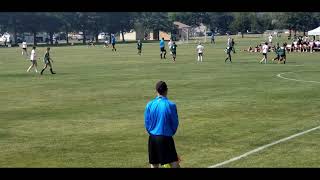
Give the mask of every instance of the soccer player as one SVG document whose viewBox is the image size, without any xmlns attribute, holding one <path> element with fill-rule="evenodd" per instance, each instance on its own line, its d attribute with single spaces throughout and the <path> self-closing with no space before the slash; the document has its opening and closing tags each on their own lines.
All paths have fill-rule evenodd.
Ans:
<svg viewBox="0 0 320 180">
<path fill-rule="evenodd" d="M 170 54 L 172 54 L 171 49 L 172 44 L 173 46 L 173 42 L 171 38 L 169 42 L 168 41 L 168 45 L 170 52 Z"/>
<path fill-rule="evenodd" d="M 232 37 L 231 44 L 231 51 L 232 49 L 233 53 L 237 53 L 235 51 L 235 46 L 234 48 L 235 43 L 233 38 Z"/>
<path fill-rule="evenodd" d="M 141 40 L 138 40 L 137 44 L 138 54 L 141 55 L 142 48 L 142 44 Z"/>
<path fill-rule="evenodd" d="M 198 45 L 196 48 L 198 55 L 198 60 L 197 58 L 198 63 L 200 60 L 202 63 L 203 59 L 203 57 L 204 45 L 203 47 L 200 41 Z"/>
<path fill-rule="evenodd" d="M 166 83 L 160 80 L 156 85 L 157 97 L 149 102 L 146 106 L 145 110 L 144 115 L 145 128 L 149 135 L 148 146 L 149 162 L 152 168 L 159 168 L 160 163 L 162 165 L 169 164 L 173 168 L 180 168 L 179 159 L 177 154 L 173 137 L 177 130 L 179 123 L 177 109 L 176 104 L 167 98 L 168 89 Z"/>
<path fill-rule="evenodd" d="M 22 43 L 22 55 L 26 55 L 26 58 L 28 56 L 27 49 L 27 44 L 24 40 Z"/>
<path fill-rule="evenodd" d="M 267 64 L 267 54 L 269 47 L 268 48 L 268 44 L 266 41 L 265 43 L 262 47 L 263 58 L 260 62 L 261 64 L 264 60 L 265 64 Z"/>
<path fill-rule="evenodd" d="M 232 47 L 227 47 L 225 50 L 226 54 L 227 52 L 227 57 L 226 57 L 225 62 L 225 64 L 228 59 L 230 59 L 228 60 L 232 63 L 231 55 Z"/>
<path fill-rule="evenodd" d="M 278 42 L 277 45 L 275 49 L 276 55 L 276 57 L 272 59 L 272 62 L 276 61 L 275 60 L 279 61 L 280 59 L 279 51 L 280 47 Z"/>
<path fill-rule="evenodd" d="M 37 47 L 33 46 L 30 57 L 31 64 L 27 70 L 28 73 L 31 69 L 32 68 L 34 67 L 35 69 L 36 74 L 38 72 L 37 67 L 37 63 L 36 54 L 35 50 L 36 48 Z"/>
<path fill-rule="evenodd" d="M 41 72 L 41 74 L 42 76 L 44 71 L 49 65 L 50 69 L 51 74 L 55 74 L 57 73 L 53 72 L 51 63 L 50 61 L 54 62 L 53 61 L 50 56 L 50 47 L 47 48 L 43 61 L 44 60 L 45 65 Z"/>
<path fill-rule="evenodd" d="M 112 51 L 116 51 L 115 44 L 116 44 L 116 40 L 114 35 L 112 35 L 111 40 L 112 47 Z"/>
<path fill-rule="evenodd" d="M 269 39 L 269 44 L 272 45 L 272 41 L 273 37 L 272 34 L 270 34 Z"/>
<path fill-rule="evenodd" d="M 161 50 L 160 54 L 161 60 L 162 58 L 166 59 L 165 55 L 166 57 L 166 52 L 164 39 L 163 37 L 160 41 L 160 52 Z"/>
<path fill-rule="evenodd" d="M 211 40 L 211 45 L 212 43 L 215 44 L 215 40 L 214 33 L 212 31 Z"/>
<path fill-rule="evenodd" d="M 227 45 L 227 47 L 231 47 L 232 46 L 231 42 L 231 38 L 228 34 Z"/>
<path fill-rule="evenodd" d="M 278 63 L 279 63 L 283 62 L 285 65 L 286 61 L 286 51 L 285 44 L 283 44 L 283 46 L 279 48 L 278 52 L 279 54 L 280 59 L 279 59 Z"/>
<path fill-rule="evenodd" d="M 175 42 L 174 41 L 170 49 L 170 50 L 172 53 L 173 60 L 175 63 L 176 57 L 176 50 L 177 46 Z"/>
</svg>

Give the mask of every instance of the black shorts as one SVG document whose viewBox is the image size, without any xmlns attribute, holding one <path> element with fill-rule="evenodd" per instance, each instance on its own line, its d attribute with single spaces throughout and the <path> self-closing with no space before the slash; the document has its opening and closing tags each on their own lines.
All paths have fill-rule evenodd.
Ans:
<svg viewBox="0 0 320 180">
<path fill-rule="evenodd" d="M 263 53 L 263 56 L 267 58 L 267 53 Z"/>
<path fill-rule="evenodd" d="M 166 51 L 164 47 L 161 47 L 160 50 L 162 52 L 166 52 Z"/>
<path fill-rule="evenodd" d="M 160 136 L 150 135 L 149 138 L 148 145 L 149 159 L 149 163 L 152 164 L 165 164 L 174 162 L 178 161 L 178 156 L 176 152 L 174 141 L 172 137 L 166 136 Z"/>
<path fill-rule="evenodd" d="M 113 48 L 115 45 L 115 43 L 112 43 Z"/>
<path fill-rule="evenodd" d="M 26 51 L 28 49 L 25 48 L 21 48 Z"/>
<path fill-rule="evenodd" d="M 176 52 L 172 52 L 172 55 L 175 56 L 176 56 Z"/>
<path fill-rule="evenodd" d="M 198 53 L 198 56 L 203 56 L 203 53 Z"/>
</svg>

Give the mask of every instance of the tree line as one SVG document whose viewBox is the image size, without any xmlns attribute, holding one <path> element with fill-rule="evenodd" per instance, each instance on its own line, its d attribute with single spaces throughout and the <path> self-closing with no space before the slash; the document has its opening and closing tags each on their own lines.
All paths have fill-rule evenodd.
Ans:
<svg viewBox="0 0 320 180">
<path fill-rule="evenodd" d="M 86 35 L 93 35 L 97 41 L 99 32 L 108 32 L 110 35 L 121 31 L 122 37 L 124 32 L 128 32 L 138 24 L 142 26 L 146 32 L 150 31 L 154 32 L 155 39 L 159 39 L 159 30 L 170 32 L 174 30 L 173 21 L 179 21 L 191 26 L 197 26 L 201 24 L 208 26 L 210 30 L 223 33 L 232 33 L 241 32 L 242 35 L 248 31 L 253 32 L 264 32 L 265 30 L 280 29 L 288 29 L 295 34 L 298 31 L 305 32 L 320 25 L 320 13 L 312 12 L 261 12 L 257 13 L 253 12 L 167 12 L 49 12 L 0 12 L 0 27 L 1 31 L 8 31 L 13 33 L 16 43 L 16 34 L 27 32 L 32 33 L 34 37 L 34 43 L 36 43 L 36 34 L 39 32 L 47 32 L 49 35 L 50 43 L 53 44 L 53 34 L 57 32 L 64 32 L 68 35 L 69 32 L 83 32 L 83 43 L 86 43 Z"/>
</svg>

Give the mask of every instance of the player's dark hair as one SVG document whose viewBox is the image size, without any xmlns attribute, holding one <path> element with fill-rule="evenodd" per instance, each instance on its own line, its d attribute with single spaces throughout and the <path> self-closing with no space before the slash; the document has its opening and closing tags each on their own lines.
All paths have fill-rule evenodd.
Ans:
<svg viewBox="0 0 320 180">
<path fill-rule="evenodd" d="M 33 45 L 33 49 L 36 49 L 35 45 L 34 47 Z"/>
<path fill-rule="evenodd" d="M 164 38 L 161 39 L 164 40 Z"/>
<path fill-rule="evenodd" d="M 50 47 L 47 47 L 47 51 L 51 50 L 50 49 Z"/>
<path fill-rule="evenodd" d="M 166 83 L 164 81 L 161 81 L 157 82 L 156 86 L 156 90 L 160 95 L 164 95 L 167 91 L 168 89 Z"/>
</svg>

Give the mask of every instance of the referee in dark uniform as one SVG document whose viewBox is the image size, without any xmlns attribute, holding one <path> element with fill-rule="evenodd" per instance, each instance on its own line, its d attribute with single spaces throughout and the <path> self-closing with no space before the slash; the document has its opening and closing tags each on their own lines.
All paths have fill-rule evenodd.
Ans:
<svg viewBox="0 0 320 180">
<path fill-rule="evenodd" d="M 179 124 L 177 111 L 176 104 L 170 101 L 167 97 L 168 88 L 165 82 L 159 81 L 156 85 L 157 97 L 150 101 L 146 106 L 144 115 L 145 117 L 145 127 L 149 135 L 148 147 L 149 157 L 149 162 L 152 168 L 158 168 L 160 164 L 162 165 L 166 164 L 170 164 L 171 168 L 180 168 L 178 156 L 176 151 L 174 142 L 173 137 L 177 130 Z"/>
</svg>

